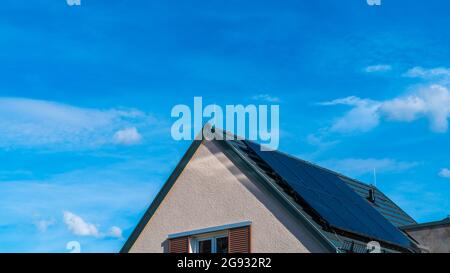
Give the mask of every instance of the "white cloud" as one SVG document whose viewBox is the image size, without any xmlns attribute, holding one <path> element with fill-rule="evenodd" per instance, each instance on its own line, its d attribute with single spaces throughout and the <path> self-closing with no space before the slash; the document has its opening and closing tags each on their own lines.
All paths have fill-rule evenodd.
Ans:
<svg viewBox="0 0 450 273">
<path fill-rule="evenodd" d="M 331 131 L 347 133 L 355 131 L 365 132 L 369 131 L 378 126 L 380 118 L 376 106 L 371 106 L 365 105 L 363 106 L 358 106 L 349 111 L 346 115 L 338 119 L 331 127 Z"/>
<path fill-rule="evenodd" d="M 433 85 L 429 87 L 421 89 L 414 94 L 407 96 L 384 102 L 380 109 L 389 119 L 399 121 L 405 121 L 409 122 L 414 120 L 421 116 L 426 116 L 429 120 L 431 129 L 436 132 L 446 132 L 448 129 L 448 119 L 450 115 L 450 91 L 445 87 L 438 85 Z"/>
<path fill-rule="evenodd" d="M 336 132 L 346 133 L 355 132 L 365 132 L 369 131 L 379 125 L 380 120 L 380 116 L 378 112 L 379 104 L 378 102 L 366 99 L 361 99 L 355 96 L 351 96 L 346 98 L 338 99 L 328 102 L 321 103 L 319 104 L 328 106 L 333 105 L 337 105 L 341 104 L 344 105 L 353 106 L 353 108 L 343 116 L 337 119 L 332 126 L 330 130 Z"/>
<path fill-rule="evenodd" d="M 128 128 L 121 130 L 117 131 L 114 135 L 114 142 L 118 144 L 129 145 L 137 144 L 141 142 L 142 137 L 138 131 L 135 127 L 130 127 L 132 128 Z"/>
<path fill-rule="evenodd" d="M 389 65 L 383 64 L 379 64 L 375 65 L 368 66 L 364 69 L 366 73 L 380 72 L 384 72 L 389 71 L 393 68 Z"/>
<path fill-rule="evenodd" d="M 406 162 L 388 158 L 380 159 L 369 158 L 365 159 L 351 158 L 346 159 L 336 160 L 332 160 L 324 161 L 322 164 L 332 169 L 345 174 L 358 176 L 367 173 L 371 173 L 375 170 L 380 173 L 387 172 L 395 172 L 404 171 L 414 167 L 419 164 L 415 162 Z"/>
<path fill-rule="evenodd" d="M 349 96 L 349 97 L 332 100 L 333 101 L 323 102 L 319 103 L 319 105 L 327 106 L 340 105 L 344 105 L 359 106 L 367 104 L 370 101 L 362 99 L 358 97 L 354 96 Z"/>
<path fill-rule="evenodd" d="M 271 96 L 268 94 L 259 94 L 252 97 L 253 100 L 262 101 L 273 103 L 279 103 L 280 101 L 281 100 L 277 97 Z"/>
<path fill-rule="evenodd" d="M 450 170 L 446 168 L 444 168 L 439 172 L 439 176 L 441 176 L 441 177 L 450 179 Z"/>
<path fill-rule="evenodd" d="M 76 235 L 83 236 L 90 236 L 99 237 L 100 235 L 99 231 L 95 225 L 87 222 L 82 218 L 79 216 L 67 211 L 63 211 L 64 217 L 64 222 L 69 230 L 70 231 L 74 234 Z"/>
<path fill-rule="evenodd" d="M 132 109 L 125 110 L 119 109 L 110 109 L 106 110 L 76 107 L 64 104 L 48 101 L 19 98 L 10 98 L 0 97 L 0 148 L 35 147 L 44 147 L 55 146 L 59 149 L 79 149 L 96 147 L 107 144 L 112 144 L 114 133 L 123 128 L 133 127 L 131 125 L 143 124 L 148 126 L 155 121 L 151 117 L 140 111 Z"/>
<path fill-rule="evenodd" d="M 123 238 L 122 234 L 122 230 L 118 227 L 116 226 L 112 226 L 109 231 L 108 234 L 111 238 L 112 237 L 116 238 L 121 239 Z"/>
<path fill-rule="evenodd" d="M 122 233 L 122 229 L 116 226 L 111 227 L 106 234 L 99 231 L 96 225 L 85 221 L 83 218 L 73 213 L 68 211 L 64 211 L 63 214 L 64 222 L 67 227 L 74 235 L 83 236 L 87 236 L 100 238 L 105 236 L 119 239 L 123 239 Z"/>
<path fill-rule="evenodd" d="M 422 68 L 424 67 L 417 66 L 408 70 L 404 75 L 405 77 L 416 78 L 429 79 L 433 79 L 441 77 L 450 77 L 450 68 L 441 67 L 429 69 Z"/>
<path fill-rule="evenodd" d="M 322 103 L 320 105 L 336 105 L 340 104 L 345 105 L 352 106 L 352 109 L 335 121 L 331 128 L 332 131 L 347 133 L 352 132 L 366 132 L 378 126 L 382 118 L 393 121 L 406 122 L 410 122 L 416 120 L 421 117 L 426 117 L 430 123 L 430 129 L 435 132 L 446 132 L 448 129 L 448 119 L 450 116 L 450 92 L 446 87 L 439 85 L 432 85 L 424 88 L 421 88 L 412 94 L 384 101 L 378 101 L 367 99 L 362 99 L 354 96 Z"/>
<path fill-rule="evenodd" d="M 426 104 L 423 100 L 416 96 L 409 96 L 402 98 L 396 98 L 392 100 L 386 102 L 381 105 L 381 109 L 386 113 L 389 119 L 400 121 L 412 121 L 416 119 L 419 113 L 424 112 L 426 108 Z"/>
</svg>

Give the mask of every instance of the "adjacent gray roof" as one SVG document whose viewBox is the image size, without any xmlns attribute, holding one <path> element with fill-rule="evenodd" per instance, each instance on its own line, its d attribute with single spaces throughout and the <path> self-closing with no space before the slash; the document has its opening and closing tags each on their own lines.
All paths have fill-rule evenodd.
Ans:
<svg viewBox="0 0 450 273">
<path fill-rule="evenodd" d="M 427 222 L 425 223 L 415 224 L 404 226 L 401 227 L 402 230 L 409 231 L 424 229 L 438 228 L 441 227 L 450 227 L 450 216 L 447 216 L 447 217 L 439 221 Z"/>
</svg>

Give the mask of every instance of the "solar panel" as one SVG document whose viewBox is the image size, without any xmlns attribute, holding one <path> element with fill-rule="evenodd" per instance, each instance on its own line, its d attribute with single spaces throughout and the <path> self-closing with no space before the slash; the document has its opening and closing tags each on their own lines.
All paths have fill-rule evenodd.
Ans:
<svg viewBox="0 0 450 273">
<path fill-rule="evenodd" d="M 337 229 L 350 232 L 371 238 L 409 248 L 411 243 L 406 236 L 402 233 L 387 220 L 376 210 L 356 193 L 336 174 L 321 168 L 295 158 L 276 151 L 261 151 L 260 145 L 249 141 L 245 141 L 249 147 L 294 189 L 306 203 L 310 205 L 314 211 L 320 215 L 329 225 Z"/>
</svg>

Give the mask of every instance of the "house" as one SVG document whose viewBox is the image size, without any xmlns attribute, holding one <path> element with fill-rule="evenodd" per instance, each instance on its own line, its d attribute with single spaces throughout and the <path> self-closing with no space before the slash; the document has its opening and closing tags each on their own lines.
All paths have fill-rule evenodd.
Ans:
<svg viewBox="0 0 450 273">
<path fill-rule="evenodd" d="M 418 242 L 397 227 L 418 224 L 377 188 L 275 150 L 262 152 L 258 143 L 237 139 L 232 140 L 197 140 L 193 142 L 124 245 L 121 252 L 210 253 L 269 253 L 276 252 L 289 253 L 396 252 L 420 252 Z"/>
<path fill-rule="evenodd" d="M 401 229 L 408 233 L 412 237 L 424 246 L 426 252 L 437 253 L 450 253 L 450 216 L 449 216 L 443 220 L 425 223 L 402 226 Z"/>
</svg>

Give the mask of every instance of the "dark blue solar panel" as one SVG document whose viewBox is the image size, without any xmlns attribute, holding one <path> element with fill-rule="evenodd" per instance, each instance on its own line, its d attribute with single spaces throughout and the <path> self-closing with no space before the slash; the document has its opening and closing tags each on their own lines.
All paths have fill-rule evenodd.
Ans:
<svg viewBox="0 0 450 273">
<path fill-rule="evenodd" d="M 406 247 L 410 247 L 410 242 L 404 234 L 402 233 L 387 220 L 376 210 L 349 187 L 338 175 L 321 168 L 281 153 L 276 151 L 261 151 L 260 146 L 252 142 L 246 141 L 250 148 L 276 172 L 332 227 L 362 235 L 366 237 L 372 238 Z"/>
</svg>

